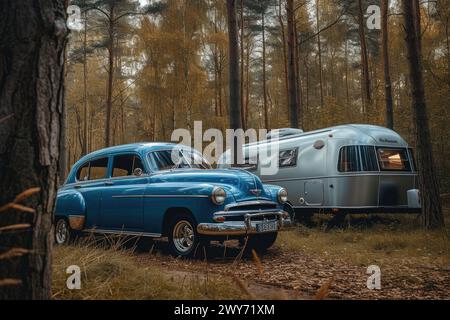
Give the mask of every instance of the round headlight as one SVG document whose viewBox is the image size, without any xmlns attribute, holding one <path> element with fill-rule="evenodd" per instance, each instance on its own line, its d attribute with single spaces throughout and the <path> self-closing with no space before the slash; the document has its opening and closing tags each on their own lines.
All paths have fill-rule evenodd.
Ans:
<svg viewBox="0 0 450 320">
<path fill-rule="evenodd" d="M 226 197 L 226 193 L 224 189 L 220 187 L 215 187 L 212 192 L 211 199 L 216 205 L 222 205 L 225 201 Z"/>
<path fill-rule="evenodd" d="M 286 203 L 288 200 L 288 194 L 286 189 L 283 188 L 278 191 L 278 201 L 281 203 Z"/>
</svg>

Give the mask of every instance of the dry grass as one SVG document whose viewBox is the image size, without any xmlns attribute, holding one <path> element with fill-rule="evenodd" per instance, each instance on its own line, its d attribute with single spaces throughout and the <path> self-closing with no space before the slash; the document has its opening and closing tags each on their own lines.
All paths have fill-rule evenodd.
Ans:
<svg viewBox="0 0 450 320">
<path fill-rule="evenodd" d="M 446 221 L 448 226 L 442 230 L 430 231 L 421 229 L 414 217 L 401 216 L 381 219 L 369 227 L 351 223 L 341 229 L 337 229 L 326 232 L 318 228 L 311 229 L 300 226 L 294 230 L 280 234 L 277 244 L 284 250 L 304 251 L 310 254 L 317 254 L 347 260 L 358 265 L 366 265 L 376 263 L 380 265 L 387 264 L 393 264 L 400 259 L 415 263 L 431 263 L 446 266 L 450 265 L 450 221 Z"/>
<path fill-rule="evenodd" d="M 53 278 L 53 299 L 96 299 L 100 300 L 109 299 L 139 300 L 144 299 L 238 299 L 242 297 L 242 292 L 232 282 L 210 277 L 197 277 L 180 273 L 170 272 L 154 266 L 143 266 L 137 261 L 132 249 L 121 249 L 121 245 L 114 244 L 113 246 L 103 247 L 96 245 L 77 244 L 72 246 L 64 246 L 56 247 L 54 251 Z M 77 264 L 82 270 L 82 290 L 68 290 L 66 284 L 67 276 L 66 267 Z"/>
</svg>

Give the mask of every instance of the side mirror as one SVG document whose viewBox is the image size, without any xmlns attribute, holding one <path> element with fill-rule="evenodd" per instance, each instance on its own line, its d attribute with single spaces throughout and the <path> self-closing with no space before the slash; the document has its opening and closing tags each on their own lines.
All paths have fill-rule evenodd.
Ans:
<svg viewBox="0 0 450 320">
<path fill-rule="evenodd" d="M 140 176 L 144 175 L 143 174 L 143 170 L 140 168 L 135 168 L 133 172 L 134 175 L 139 177 Z"/>
</svg>

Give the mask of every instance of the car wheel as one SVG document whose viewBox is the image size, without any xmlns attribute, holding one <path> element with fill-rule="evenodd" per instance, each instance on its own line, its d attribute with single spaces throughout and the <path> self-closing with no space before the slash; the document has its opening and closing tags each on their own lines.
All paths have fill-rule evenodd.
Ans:
<svg viewBox="0 0 450 320">
<path fill-rule="evenodd" d="M 193 218 L 183 215 L 175 218 L 170 225 L 168 238 L 169 240 L 169 247 L 171 254 L 177 257 L 190 257 L 194 255 L 199 246 L 200 241 L 196 229 L 196 224 Z"/>
<path fill-rule="evenodd" d="M 277 239 L 278 233 L 268 233 L 264 234 L 258 234 L 251 236 L 248 240 L 246 250 L 248 252 L 252 252 L 250 251 L 254 250 L 259 253 L 263 253 L 273 245 Z"/>
<path fill-rule="evenodd" d="M 70 227 L 66 219 L 62 218 L 58 219 L 55 225 L 55 241 L 57 245 L 65 245 L 69 243 L 71 236 L 71 232 Z"/>
</svg>

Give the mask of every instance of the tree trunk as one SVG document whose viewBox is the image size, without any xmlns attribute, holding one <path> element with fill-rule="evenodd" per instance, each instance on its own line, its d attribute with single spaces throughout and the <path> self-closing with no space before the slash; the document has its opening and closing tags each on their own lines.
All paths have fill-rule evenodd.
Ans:
<svg viewBox="0 0 450 320">
<path fill-rule="evenodd" d="M 280 26 L 282 39 L 283 57 L 284 75 L 285 79 L 286 101 L 288 101 L 289 93 L 288 69 L 288 62 L 286 41 L 285 28 L 282 15 L 282 0 L 279 0 L 278 17 L 279 22 Z M 288 110 L 289 113 L 289 104 L 287 108 Z"/>
<path fill-rule="evenodd" d="M 298 40 L 298 36 L 297 27 L 295 16 L 294 17 L 294 22 L 295 54 L 295 70 L 297 97 L 298 114 L 299 120 L 299 124 L 303 129 L 303 111 L 302 90 L 301 82 L 300 67 L 300 45 Z"/>
<path fill-rule="evenodd" d="M 317 30 L 317 40 L 318 50 L 319 70 L 319 78 L 320 98 L 320 106 L 322 107 L 324 104 L 323 82 L 323 77 L 322 56 L 321 47 L 320 30 L 320 26 L 319 5 L 319 0 L 316 0 L 316 10 Z"/>
<path fill-rule="evenodd" d="M 298 117 L 298 111 L 296 83 L 295 62 L 295 42 L 296 40 L 294 34 L 294 0 L 287 0 L 288 31 L 288 75 L 289 97 L 290 123 L 292 128 L 298 128 L 299 124 Z"/>
<path fill-rule="evenodd" d="M 310 83 L 309 76 L 309 55 L 307 52 L 304 58 L 305 80 L 305 94 L 304 105 L 303 114 L 302 118 L 305 119 L 305 115 L 307 114 L 309 107 L 309 81 Z"/>
<path fill-rule="evenodd" d="M 364 110 L 365 112 L 368 105 L 371 104 L 372 99 L 371 94 L 369 69 L 367 48 L 365 35 L 364 16 L 362 2 L 362 0 L 358 0 L 358 20 L 359 32 L 361 55 L 361 69 L 363 81 L 363 90 Z"/>
<path fill-rule="evenodd" d="M 227 0 L 228 29 L 229 37 L 229 86 L 230 94 L 229 92 L 230 125 L 231 129 L 237 129 L 242 128 L 241 119 L 240 94 L 239 58 L 238 39 L 236 12 L 236 0 Z"/>
<path fill-rule="evenodd" d="M 114 67 L 115 54 L 114 50 L 114 26 L 115 22 L 114 21 L 115 17 L 114 12 L 114 5 L 112 4 L 110 8 L 109 26 L 109 35 L 108 56 L 109 66 L 108 73 L 107 94 L 106 113 L 105 136 L 105 146 L 110 147 L 111 129 L 112 100 L 113 86 L 115 68 Z"/>
<path fill-rule="evenodd" d="M 348 117 L 348 111 L 350 103 L 349 85 L 349 81 L 348 79 L 349 75 L 348 56 L 348 41 L 346 38 L 345 43 L 345 77 L 346 95 L 346 112 Z"/>
<path fill-rule="evenodd" d="M 393 104 L 392 91 L 391 77 L 390 72 L 389 53 L 388 22 L 389 0 L 382 0 L 382 9 L 381 7 L 382 15 L 382 47 L 383 63 L 384 71 L 385 93 L 386 115 L 386 126 L 391 129 L 395 128 L 394 127 Z"/>
<path fill-rule="evenodd" d="M 240 67 L 240 81 L 241 103 L 242 109 L 241 116 L 241 120 L 244 131 L 246 127 L 246 123 L 247 111 L 245 107 L 244 96 L 244 67 L 245 65 L 244 60 L 245 62 L 244 55 L 244 38 L 245 34 L 244 27 L 244 0 L 241 0 L 240 5 L 240 58 L 241 62 Z"/>
<path fill-rule="evenodd" d="M 34 209 L 36 213 L 15 212 L 11 210 L 0 214 L 0 227 L 16 224 L 31 224 L 32 229 L 18 229 L 14 232 L 5 232 L 0 235 L 0 254 L 11 248 L 25 248 L 29 253 L 9 260 L 2 260 L 0 264 L 0 277 L 19 280 L 18 285 L 0 286 L 0 299 L 51 299 L 51 274 L 53 234 L 52 222 L 55 200 L 58 184 L 58 174 L 62 134 L 61 127 L 64 109 L 64 54 L 67 31 L 66 24 L 66 1 L 62 0 L 33 2 L 32 6 L 28 0 L 15 0 L 13 1 L 0 1 L 0 118 L 7 115 L 14 115 L 0 124 L 0 205 L 11 201 L 21 192 L 33 187 L 39 187 L 41 191 L 22 203 Z"/>
<path fill-rule="evenodd" d="M 265 125 L 265 129 L 269 130 L 270 128 L 269 116 L 268 107 L 267 95 L 266 64 L 266 40 L 265 19 L 265 13 L 262 13 L 262 57 L 263 79 L 263 103 L 264 109 Z"/>
<path fill-rule="evenodd" d="M 84 124 L 83 122 L 84 140 L 82 152 L 82 155 L 86 155 L 88 152 L 88 112 L 89 114 L 88 107 L 88 99 L 87 86 L 88 80 L 87 57 L 87 10 L 84 13 L 84 21 L 83 44 L 83 84 L 84 88 L 83 89 L 84 95 L 83 100 L 84 98 Z"/>
<path fill-rule="evenodd" d="M 419 34 L 417 31 L 417 16 L 418 12 L 414 8 L 414 3 L 410 0 L 402 0 L 406 37 L 407 51 L 410 79 L 412 98 L 412 106 L 415 128 L 417 155 L 417 160 L 419 172 L 419 184 L 421 192 L 422 213 L 421 220 L 425 228 L 436 228 L 444 226 L 444 222 L 440 198 L 439 186 L 437 181 L 433 164 L 433 153 L 430 134 L 424 88 L 421 59 Z"/>
<path fill-rule="evenodd" d="M 240 92 L 239 59 L 238 36 L 238 31 L 236 17 L 236 0 L 227 0 L 227 16 L 229 40 L 229 110 L 230 128 L 234 130 L 241 129 L 242 127 L 241 119 Z M 238 155 L 237 151 L 243 147 L 238 145 L 237 139 L 235 136 L 233 146 L 234 145 L 233 160 L 234 165 L 238 163 Z"/>
<path fill-rule="evenodd" d="M 250 50 L 250 41 L 251 40 L 247 39 L 246 46 L 246 54 L 245 61 L 246 59 L 245 74 L 245 106 L 242 107 L 245 108 L 246 116 L 246 122 L 248 122 L 248 114 L 250 99 Z M 240 93 L 243 94 L 243 93 L 244 92 Z"/>
</svg>

